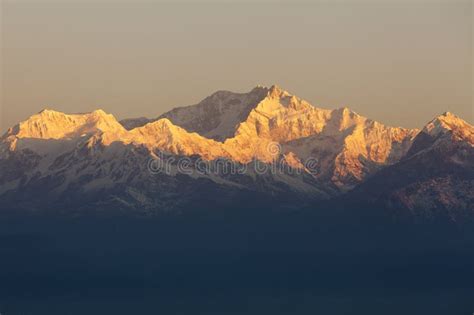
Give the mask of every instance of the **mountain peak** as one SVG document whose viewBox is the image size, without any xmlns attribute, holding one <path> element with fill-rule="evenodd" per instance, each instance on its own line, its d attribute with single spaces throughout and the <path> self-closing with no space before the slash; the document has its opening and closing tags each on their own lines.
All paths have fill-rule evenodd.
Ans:
<svg viewBox="0 0 474 315">
<path fill-rule="evenodd" d="M 460 119 L 460 118 L 451 112 L 447 111 L 446 111 L 432 119 L 431 122 L 438 121 L 436 120 L 443 121 L 448 121 Z"/>
<path fill-rule="evenodd" d="M 52 109 L 45 107 L 47 108 L 44 108 L 37 113 L 39 114 L 49 114 L 62 113 L 60 112 Z"/>
<path fill-rule="evenodd" d="M 158 136 L 171 136 L 182 131 L 182 128 L 174 125 L 168 118 L 162 118 L 155 121 L 145 124 L 144 126 L 138 127 L 130 131 L 129 130 L 130 134 L 135 135 L 139 135 L 142 137 L 156 138 Z M 149 142 L 151 141 L 145 140 L 141 140 L 141 142 Z"/>
<path fill-rule="evenodd" d="M 448 111 L 445 112 L 439 116 L 457 116 L 452 113 Z"/>
<path fill-rule="evenodd" d="M 259 91 L 268 91 L 269 89 L 269 88 L 263 85 L 257 84 L 259 85 L 257 85 L 249 92 L 252 93 Z"/>
<path fill-rule="evenodd" d="M 161 119 L 149 123 L 142 127 L 140 128 L 149 127 L 156 127 L 161 129 L 165 129 L 169 130 L 177 128 L 182 129 L 172 123 L 169 119 L 165 118 L 161 118 Z"/>
<path fill-rule="evenodd" d="M 407 155 L 409 157 L 417 153 L 430 148 L 436 145 L 450 145 L 461 142 L 474 146 L 474 127 L 462 119 L 450 112 L 445 112 L 432 120 L 423 128 L 422 132 L 417 135 Z"/>
<path fill-rule="evenodd" d="M 278 85 L 274 84 L 269 87 L 262 85 L 259 84 L 253 88 L 249 93 L 257 93 L 261 94 L 263 92 L 267 96 L 273 98 L 283 97 L 287 96 L 291 96 L 292 94 Z"/>
<path fill-rule="evenodd" d="M 434 119 L 436 119 L 444 122 L 447 124 L 463 125 L 467 123 L 466 122 L 458 116 L 448 111 L 445 112 Z"/>
<path fill-rule="evenodd" d="M 90 114 L 97 116 L 105 116 L 110 115 L 112 114 L 107 114 L 104 110 L 100 109 L 97 109 L 93 111 Z"/>
<path fill-rule="evenodd" d="M 271 91 L 283 91 L 278 85 L 274 84 L 268 89 Z"/>
<path fill-rule="evenodd" d="M 275 85 L 275 84 L 271 86 L 268 91 L 268 96 L 274 98 L 278 98 L 288 96 L 291 94 L 277 85 Z"/>
<path fill-rule="evenodd" d="M 468 129 L 472 129 L 472 126 L 462 119 L 456 115 L 452 113 L 447 111 L 440 115 L 435 118 L 426 125 L 423 130 L 424 132 L 433 136 L 439 135 L 441 133 L 445 133 L 450 131 Z"/>
<path fill-rule="evenodd" d="M 110 131 L 115 133 L 123 131 L 123 127 L 118 123 L 114 116 L 100 109 L 89 113 L 79 114 L 69 114 L 46 108 L 34 115 L 23 121 L 8 131 L 8 136 L 15 136 L 19 138 L 54 139 L 70 138 L 92 133 L 99 131 L 105 132 Z"/>
<path fill-rule="evenodd" d="M 246 93 L 236 93 L 228 91 L 218 91 L 207 97 L 197 104 L 183 107 L 178 107 L 162 115 L 157 119 L 167 118 L 175 125 L 179 126 L 189 132 L 195 132 L 201 135 L 215 140 L 222 141 L 233 136 L 238 125 L 247 118 L 251 110 L 255 108 L 260 102 L 268 96 L 269 89 L 259 86 Z"/>
</svg>

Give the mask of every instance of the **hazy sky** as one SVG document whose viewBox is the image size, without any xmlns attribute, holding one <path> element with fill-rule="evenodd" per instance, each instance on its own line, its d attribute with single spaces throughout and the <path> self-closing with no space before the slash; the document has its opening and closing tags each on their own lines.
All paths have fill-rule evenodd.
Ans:
<svg viewBox="0 0 474 315">
<path fill-rule="evenodd" d="M 248 91 L 258 84 L 270 86 L 275 83 L 317 106 L 328 108 L 347 106 L 364 115 L 388 124 L 419 128 L 433 117 L 449 109 L 473 124 L 473 6 L 471 1 L 321 1 L 293 2 L 257 1 L 235 2 L 184 1 L 166 3 L 157 1 L 45 1 L 1 0 L 2 66 L 1 131 L 45 107 L 67 112 L 83 112 L 101 108 L 119 118 L 142 116 L 154 117 L 174 107 L 196 103 L 216 90 Z"/>
</svg>

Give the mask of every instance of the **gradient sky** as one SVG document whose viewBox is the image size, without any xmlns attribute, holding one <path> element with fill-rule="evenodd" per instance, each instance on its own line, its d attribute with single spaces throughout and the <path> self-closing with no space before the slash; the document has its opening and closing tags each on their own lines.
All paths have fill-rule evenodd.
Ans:
<svg viewBox="0 0 474 315">
<path fill-rule="evenodd" d="M 47 1 L 1 0 L 2 67 L 1 132 L 45 107 L 67 112 L 83 112 L 101 108 L 119 118 L 143 116 L 154 117 L 174 107 L 196 103 L 216 90 L 248 91 L 258 84 L 270 86 L 274 83 L 320 107 L 333 108 L 348 106 L 359 113 L 387 124 L 419 128 L 436 115 L 449 110 L 473 123 L 473 6 L 471 1 L 319 1 L 305 2 L 273 1 L 235 2 L 183 1 L 166 3 L 158 1 Z"/>
</svg>

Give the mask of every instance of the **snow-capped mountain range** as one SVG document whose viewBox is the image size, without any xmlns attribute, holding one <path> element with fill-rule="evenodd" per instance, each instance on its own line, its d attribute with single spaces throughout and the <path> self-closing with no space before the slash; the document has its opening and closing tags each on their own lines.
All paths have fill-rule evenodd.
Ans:
<svg viewBox="0 0 474 315">
<path fill-rule="evenodd" d="M 465 185 L 473 185 L 474 127 L 451 113 L 443 114 L 431 121 L 421 130 L 387 126 L 362 116 L 346 108 L 331 110 L 318 108 L 276 86 L 269 88 L 258 86 L 246 94 L 219 90 L 196 105 L 176 108 L 154 119 L 141 118 L 118 121 L 112 115 L 100 110 L 83 114 L 68 114 L 46 109 L 9 129 L 0 141 L 0 198 L 5 205 L 34 209 L 72 206 L 93 208 L 104 204 L 116 207 L 144 211 L 167 210 L 191 204 L 196 201 L 207 202 L 234 200 L 243 194 L 288 199 L 295 198 L 309 204 L 318 200 L 336 199 L 350 191 L 363 191 L 369 194 L 365 188 L 384 171 L 396 168 L 422 156 L 431 156 L 433 150 L 441 153 L 450 152 L 447 158 L 459 168 L 465 168 L 468 175 Z M 199 168 L 198 162 L 224 161 L 241 166 L 257 165 L 285 165 L 276 172 L 271 167 L 262 173 L 251 167 L 240 173 L 210 172 L 191 172 Z M 434 206 L 428 202 L 420 204 L 412 201 L 399 204 L 407 207 Z M 165 161 L 169 163 L 167 170 L 153 168 L 153 163 Z M 467 193 L 456 198 L 472 198 L 472 190 Z M 184 157 L 188 172 L 183 172 L 181 162 Z M 472 208 L 472 204 L 460 203 L 456 205 Z M 452 206 L 449 200 L 440 203 Z M 385 177 L 385 181 L 390 183 L 391 177 Z M 433 202 L 437 208 L 440 200 Z"/>
</svg>

